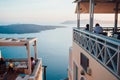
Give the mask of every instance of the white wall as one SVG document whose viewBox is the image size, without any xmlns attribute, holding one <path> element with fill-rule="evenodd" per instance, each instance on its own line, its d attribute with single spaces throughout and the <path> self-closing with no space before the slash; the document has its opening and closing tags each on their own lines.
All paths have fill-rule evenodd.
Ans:
<svg viewBox="0 0 120 80">
<path fill-rule="evenodd" d="M 0 52 L 0 59 L 2 57 L 1 54 L 1 49 Z"/>
</svg>

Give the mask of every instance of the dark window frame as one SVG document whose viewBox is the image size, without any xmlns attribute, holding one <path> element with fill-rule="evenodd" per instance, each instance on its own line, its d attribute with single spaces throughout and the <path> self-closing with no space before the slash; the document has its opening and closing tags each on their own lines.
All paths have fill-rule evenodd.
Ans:
<svg viewBox="0 0 120 80">
<path fill-rule="evenodd" d="M 89 67 L 89 61 L 88 57 L 87 57 L 82 53 L 80 53 L 80 64 L 85 71 L 87 72 L 87 68 Z"/>
</svg>

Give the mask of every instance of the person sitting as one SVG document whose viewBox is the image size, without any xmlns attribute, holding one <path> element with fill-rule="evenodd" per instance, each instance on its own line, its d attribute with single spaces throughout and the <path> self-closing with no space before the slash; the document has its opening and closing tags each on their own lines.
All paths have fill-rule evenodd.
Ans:
<svg viewBox="0 0 120 80">
<path fill-rule="evenodd" d="M 89 24 L 86 24 L 86 26 L 85 30 L 88 30 L 89 32 Z"/>
<path fill-rule="evenodd" d="M 10 58 L 9 66 L 8 64 L 8 69 L 10 72 L 14 72 L 14 65 L 11 59 Z"/>
<path fill-rule="evenodd" d="M 5 75 L 6 77 L 7 72 L 6 71 L 6 62 L 4 58 L 2 58 L 4 57 L 0 58 L 0 80 L 6 80 Z"/>
<path fill-rule="evenodd" d="M 0 64 L 5 64 L 5 62 L 4 58 L 0 58 Z"/>
<path fill-rule="evenodd" d="M 98 34 L 103 32 L 103 29 L 97 22 L 94 29 L 94 33 L 97 33 Z"/>
<path fill-rule="evenodd" d="M 0 58 L 0 75 L 2 73 L 3 74 L 6 70 L 6 63 L 4 59 L 5 58 Z"/>
<path fill-rule="evenodd" d="M 35 61 L 33 57 L 31 57 L 31 66 L 33 72 L 33 70 L 35 65 Z"/>
</svg>

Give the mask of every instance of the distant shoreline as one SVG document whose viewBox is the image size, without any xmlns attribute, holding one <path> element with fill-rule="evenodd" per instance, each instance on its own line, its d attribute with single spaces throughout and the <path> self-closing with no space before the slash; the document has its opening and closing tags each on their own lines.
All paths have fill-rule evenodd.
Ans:
<svg viewBox="0 0 120 80">
<path fill-rule="evenodd" d="M 65 28 L 65 26 L 46 26 L 42 25 L 30 24 L 12 24 L 10 25 L 0 25 L 0 33 L 3 34 L 19 34 L 32 33 L 37 33 L 42 31 L 54 29 L 59 28 Z"/>
</svg>

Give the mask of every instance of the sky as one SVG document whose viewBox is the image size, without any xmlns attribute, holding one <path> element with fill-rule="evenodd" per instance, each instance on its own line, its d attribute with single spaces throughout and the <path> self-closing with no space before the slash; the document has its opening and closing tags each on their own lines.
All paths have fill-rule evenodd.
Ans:
<svg viewBox="0 0 120 80">
<path fill-rule="evenodd" d="M 72 2 L 75 0 L 0 0 L 0 24 L 22 24 L 26 23 L 33 24 L 57 24 L 61 23 L 65 21 L 71 20 L 73 21 L 77 20 L 75 12 L 76 4 Z M 114 23 L 114 15 L 98 15 L 100 14 L 96 15 L 93 17 L 99 20 L 112 20 Z M 82 18 L 80 19 L 89 19 L 89 15 L 83 15 L 83 13 L 80 17 Z M 120 15 L 119 17 L 119 24 L 120 22 Z"/>
<path fill-rule="evenodd" d="M 40 24 L 55 23 L 59 23 L 63 22 L 67 20 L 75 20 L 76 18 L 76 16 L 74 12 L 75 12 L 75 4 L 71 2 L 73 2 L 73 0 L 0 0 L 0 24 L 8 24 L 25 23 L 29 23 Z"/>
</svg>

